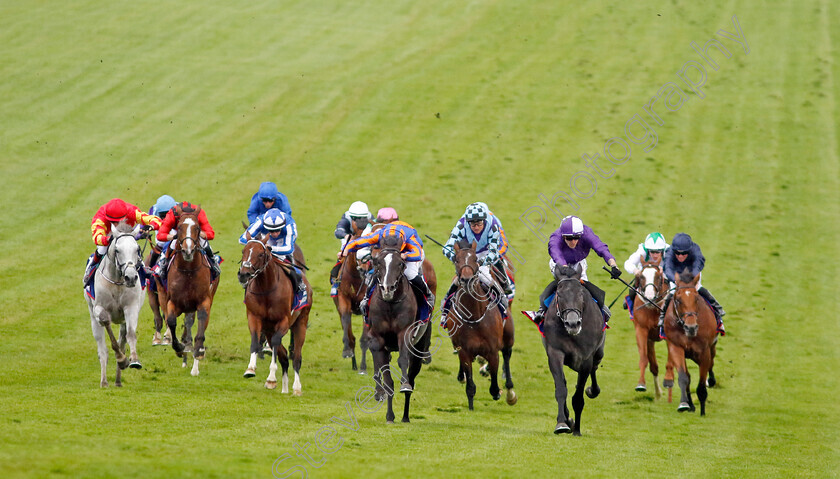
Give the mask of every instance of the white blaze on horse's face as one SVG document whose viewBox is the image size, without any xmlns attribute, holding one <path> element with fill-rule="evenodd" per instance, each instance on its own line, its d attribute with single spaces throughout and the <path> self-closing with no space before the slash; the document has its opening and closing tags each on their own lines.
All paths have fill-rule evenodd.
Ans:
<svg viewBox="0 0 840 479">
<path fill-rule="evenodd" d="M 642 272 L 642 276 L 645 278 L 644 295 L 648 300 L 653 300 L 657 293 L 655 285 L 655 277 L 657 270 L 653 267 L 647 267 Z"/>
<path fill-rule="evenodd" d="M 192 236 L 191 230 L 195 225 L 195 221 L 191 218 L 185 218 L 183 222 L 187 225 L 185 235 L 186 236 L 181 246 L 182 249 L 187 257 L 188 261 L 192 259 L 193 252 L 196 246 Z"/>
<path fill-rule="evenodd" d="M 394 291 L 386 284 L 390 275 L 391 264 L 393 259 L 392 257 L 392 253 L 387 253 L 384 257 L 385 272 L 384 273 L 381 286 L 383 298 L 387 301 L 390 301 L 393 297 Z"/>
</svg>

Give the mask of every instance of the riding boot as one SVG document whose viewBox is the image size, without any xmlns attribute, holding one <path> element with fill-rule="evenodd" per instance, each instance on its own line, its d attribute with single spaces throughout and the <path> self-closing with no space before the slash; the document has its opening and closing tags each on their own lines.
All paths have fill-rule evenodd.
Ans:
<svg viewBox="0 0 840 479">
<path fill-rule="evenodd" d="M 444 321 L 449 310 L 451 301 L 450 296 L 456 292 L 458 288 L 458 282 L 453 282 L 449 289 L 444 297 L 441 307 L 441 313 L 442 321 Z"/>
<path fill-rule="evenodd" d="M 211 268 L 216 277 L 219 277 L 221 272 L 219 266 L 216 261 L 214 252 L 213 252 L 212 248 L 209 243 L 205 246 L 204 250 Z"/>
<path fill-rule="evenodd" d="M 659 336 L 664 339 L 664 318 L 673 297 L 673 293 L 669 293 L 666 297 L 661 311 L 659 317 L 658 325 L 659 329 Z"/>
<path fill-rule="evenodd" d="M 411 285 L 426 298 L 426 301 L 430 308 L 430 309 L 434 309 L 435 299 L 435 294 L 431 291 L 422 275 L 418 274 L 418 275 L 411 279 L 410 282 Z"/>
<path fill-rule="evenodd" d="M 97 251 L 96 250 L 92 256 L 89 259 L 87 263 L 85 272 L 83 276 L 83 286 L 87 287 L 94 275 L 96 270 L 96 268 L 104 256 Z"/>
<path fill-rule="evenodd" d="M 632 288 L 629 292 L 627 299 L 624 303 L 623 305 L 623 309 L 627 309 L 632 308 L 633 305 L 635 301 L 636 295 L 636 290 Z"/>
<path fill-rule="evenodd" d="M 539 307 L 534 316 L 534 321 L 538 324 L 542 323 L 543 320 L 548 307 L 545 303 L 549 296 L 555 292 L 557 285 L 557 281 L 551 281 L 541 294 L 539 298 Z"/>
<path fill-rule="evenodd" d="M 710 303 L 715 310 L 718 316 L 722 318 L 726 314 L 722 307 L 712 295 L 705 287 L 701 287 L 698 291 L 699 294 Z"/>
<path fill-rule="evenodd" d="M 371 294 L 371 287 L 374 281 L 373 268 L 363 278 L 366 291 L 365 297 L 360 302 L 360 310 L 363 316 L 367 318 L 367 308 Z"/>
<path fill-rule="evenodd" d="M 329 279 L 330 277 L 330 282 L 331 284 L 335 282 L 337 278 L 338 272 L 341 266 L 342 262 L 340 261 L 335 264 L 333 268 L 331 269 Z"/>
<path fill-rule="evenodd" d="M 505 270 L 504 263 L 500 260 L 495 264 L 495 268 L 499 274 L 497 279 L 503 288 L 504 293 L 509 296 L 514 295 L 514 287 L 509 278 Z"/>
<path fill-rule="evenodd" d="M 293 283 L 293 288 L 296 293 L 301 293 L 302 297 L 301 303 L 304 303 L 308 300 L 307 295 L 306 286 L 304 282 L 301 274 L 297 267 L 290 267 L 289 273 Z"/>
</svg>

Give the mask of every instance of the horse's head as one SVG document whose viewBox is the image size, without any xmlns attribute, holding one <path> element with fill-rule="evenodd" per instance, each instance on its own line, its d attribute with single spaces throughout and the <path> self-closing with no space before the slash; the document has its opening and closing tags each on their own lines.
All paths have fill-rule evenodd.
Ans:
<svg viewBox="0 0 840 479">
<path fill-rule="evenodd" d="M 659 266 L 660 262 L 649 261 L 642 264 L 642 271 L 637 275 L 636 282 L 636 289 L 644 295 L 647 299 L 652 301 L 664 294 L 665 286 L 664 276 Z"/>
<path fill-rule="evenodd" d="M 133 228 L 129 227 L 119 231 L 112 241 L 108 251 L 108 254 L 116 267 L 120 280 L 124 282 L 127 287 L 132 288 L 135 286 L 139 277 L 137 269 L 142 260 L 139 246 L 132 232 Z"/>
<path fill-rule="evenodd" d="M 580 333 L 582 326 L 583 310 L 585 303 L 587 293 L 588 294 L 580 282 L 581 278 L 581 273 L 567 266 L 560 266 L 555 268 L 555 277 L 557 280 L 557 285 L 555 295 L 556 312 L 557 318 L 564 326 L 568 334 L 574 336 Z"/>
<path fill-rule="evenodd" d="M 176 216 L 178 217 L 177 232 L 177 243 L 181 253 L 185 261 L 189 262 L 193 261 L 194 255 L 199 248 L 199 243 L 200 227 L 198 217 L 200 207 L 196 209 L 179 205 L 176 208 Z"/>
<path fill-rule="evenodd" d="M 405 269 L 405 262 L 401 255 L 401 251 L 404 241 L 401 234 L 383 237 L 381 250 L 376 255 L 373 261 L 376 276 L 383 300 L 390 302 L 395 299 L 395 294 L 399 285 Z"/>
<path fill-rule="evenodd" d="M 244 288 L 256 277 L 263 272 L 271 261 L 271 253 L 267 244 L 267 235 L 260 235 L 259 239 L 249 239 L 243 249 L 238 278 L 240 285 Z"/>
<path fill-rule="evenodd" d="M 677 325 L 682 327 L 687 337 L 692 338 L 697 335 L 699 328 L 699 324 L 698 320 L 701 301 L 696 287 L 700 276 L 694 276 L 686 269 L 676 279 L 676 288 L 673 299 Z"/>
<path fill-rule="evenodd" d="M 469 244 L 466 240 L 462 240 L 454 245 L 455 255 L 455 260 L 454 258 L 456 274 L 461 285 L 465 286 L 473 280 L 477 276 L 479 271 L 478 258 L 476 252 L 476 242 Z"/>
</svg>

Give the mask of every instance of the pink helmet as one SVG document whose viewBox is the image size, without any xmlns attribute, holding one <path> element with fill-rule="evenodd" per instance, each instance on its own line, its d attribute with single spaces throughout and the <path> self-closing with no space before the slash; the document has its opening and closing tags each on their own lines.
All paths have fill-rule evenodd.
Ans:
<svg viewBox="0 0 840 479">
<path fill-rule="evenodd" d="M 399 219 L 398 215 L 395 209 L 390 207 L 385 207 L 378 210 L 377 215 L 377 222 L 386 222 L 395 221 Z"/>
</svg>

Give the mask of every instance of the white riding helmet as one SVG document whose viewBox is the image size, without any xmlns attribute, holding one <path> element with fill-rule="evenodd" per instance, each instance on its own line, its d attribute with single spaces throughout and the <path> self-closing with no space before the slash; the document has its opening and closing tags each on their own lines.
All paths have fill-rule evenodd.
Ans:
<svg viewBox="0 0 840 479">
<path fill-rule="evenodd" d="M 371 214 L 368 208 L 367 204 L 361 201 L 356 201 L 351 204 L 348 212 L 350 217 L 361 217 L 370 218 Z"/>
<path fill-rule="evenodd" d="M 644 247 L 647 252 L 652 250 L 657 251 L 664 251 L 667 246 L 666 242 L 664 238 L 660 232 L 655 232 L 648 234 L 644 242 Z"/>
<path fill-rule="evenodd" d="M 280 209 L 272 208 L 265 213 L 263 217 L 263 226 L 268 232 L 281 231 L 286 224 L 286 215 Z"/>
</svg>

